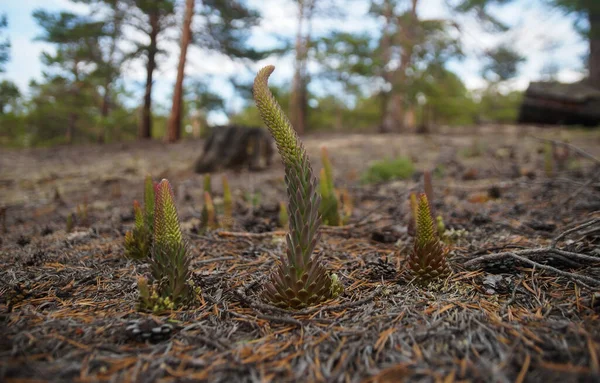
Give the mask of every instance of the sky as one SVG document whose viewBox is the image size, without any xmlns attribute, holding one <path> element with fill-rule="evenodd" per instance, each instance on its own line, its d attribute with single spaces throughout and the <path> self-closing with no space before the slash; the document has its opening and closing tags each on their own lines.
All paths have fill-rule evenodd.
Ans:
<svg viewBox="0 0 600 383">
<path fill-rule="evenodd" d="M 475 18 L 463 15 L 460 20 L 460 36 L 466 56 L 463 60 L 450 62 L 448 67 L 460 77 L 469 89 L 482 89 L 486 83 L 480 74 L 482 53 L 500 43 L 508 43 L 528 59 L 520 68 L 520 75 L 506 84 L 507 89 L 525 89 L 530 81 L 540 80 L 542 68 L 552 62 L 560 68 L 558 79 L 562 81 L 575 81 L 581 78 L 584 65 L 582 59 L 587 50 L 587 45 L 573 28 L 573 20 L 557 10 L 551 10 L 541 4 L 541 0 L 515 0 L 510 5 L 491 9 L 495 16 L 512 27 L 509 32 L 501 34 L 487 34 Z M 66 0 L 0 0 L 0 14 L 7 14 L 9 22 L 8 35 L 12 44 L 11 59 L 0 79 L 6 78 L 16 83 L 25 94 L 31 79 L 40 80 L 44 68 L 39 58 L 42 52 L 54 50 L 50 44 L 35 40 L 41 31 L 32 17 L 33 10 L 42 8 L 49 11 L 70 10 L 76 12 L 86 12 L 86 7 Z M 243 101 L 235 96 L 226 78 L 233 75 L 247 81 L 262 65 L 273 64 L 277 67 L 272 79 L 274 84 L 285 84 L 291 81 L 293 66 L 291 54 L 281 58 L 268 58 L 247 68 L 245 64 L 232 61 L 218 54 L 204 52 L 192 47 L 189 53 L 186 74 L 190 78 L 211 78 L 211 86 L 229 100 L 228 109 L 235 110 L 243 107 Z M 270 47 L 277 43 L 275 35 L 292 38 L 296 29 L 296 8 L 292 0 L 248 0 L 250 5 L 261 12 L 263 17 L 260 26 L 253 29 L 250 43 L 258 48 Z M 346 17 L 339 20 L 315 19 L 313 23 L 314 35 L 319 36 L 333 30 L 352 32 L 366 31 L 377 32 L 378 25 L 376 21 L 365 17 L 369 4 L 369 0 L 346 0 L 351 6 L 345 6 Z M 172 42 L 166 43 L 163 47 L 168 53 L 157 74 L 153 95 L 158 104 L 168 105 L 175 77 L 179 50 L 175 37 Z M 142 61 L 133 61 L 125 67 L 124 76 L 127 88 L 133 92 L 134 98 L 141 100 L 145 75 Z M 420 19 L 436 19 L 452 17 L 444 5 L 447 0 L 421 0 L 418 10 Z M 211 116 L 214 123 L 223 123 L 226 117 L 222 114 Z M 318 84 L 311 84 L 315 93 L 326 92 Z"/>
</svg>

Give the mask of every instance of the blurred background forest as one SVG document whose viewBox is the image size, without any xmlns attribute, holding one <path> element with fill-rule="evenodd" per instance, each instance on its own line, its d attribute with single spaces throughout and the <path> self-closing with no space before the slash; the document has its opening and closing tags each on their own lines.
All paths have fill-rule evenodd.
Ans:
<svg viewBox="0 0 600 383">
<path fill-rule="evenodd" d="M 0 146 L 27 147 L 77 143 L 99 143 L 152 138 L 173 142 L 186 137 L 201 137 L 211 125 L 227 124 L 262 125 L 251 99 L 251 82 L 258 68 L 269 63 L 278 66 L 271 86 L 299 133 L 322 131 L 353 131 L 390 132 L 415 131 L 430 126 L 449 126 L 515 122 L 524 90 L 529 81 L 554 80 L 573 82 L 584 79 L 600 89 L 600 0 L 157 0 L 24 0 L 4 2 L 0 7 Z"/>
</svg>

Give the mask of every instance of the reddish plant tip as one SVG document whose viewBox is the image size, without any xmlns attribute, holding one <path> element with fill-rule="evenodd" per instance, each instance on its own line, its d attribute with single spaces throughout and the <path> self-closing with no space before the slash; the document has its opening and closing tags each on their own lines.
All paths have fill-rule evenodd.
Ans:
<svg viewBox="0 0 600 383">
<path fill-rule="evenodd" d="M 173 190 L 168 180 L 167 179 L 163 179 L 157 184 L 155 184 L 155 192 L 157 193 L 162 191 L 164 193 L 165 188 L 167 189 L 171 197 L 175 196 L 174 195 Z"/>
</svg>

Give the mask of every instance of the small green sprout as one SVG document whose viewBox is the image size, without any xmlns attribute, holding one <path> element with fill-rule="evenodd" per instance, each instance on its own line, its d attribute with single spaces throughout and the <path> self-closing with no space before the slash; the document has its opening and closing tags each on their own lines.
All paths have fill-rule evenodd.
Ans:
<svg viewBox="0 0 600 383">
<path fill-rule="evenodd" d="M 153 283 L 151 288 L 146 281 L 138 281 L 138 287 L 140 291 L 140 309 L 155 311 L 170 310 L 193 301 L 195 297 L 193 286 L 190 281 L 191 273 L 189 265 L 191 259 L 179 225 L 179 221 L 174 201 L 173 192 L 168 181 L 164 178 L 156 188 L 154 219 L 154 241 L 151 253 L 150 266 Z"/>
<path fill-rule="evenodd" d="M 447 263 L 446 255 L 447 251 L 443 246 L 439 239 L 432 219 L 428 200 L 426 194 L 421 194 L 418 203 L 416 225 L 416 232 L 414 248 L 408 258 L 408 265 L 412 274 L 416 277 L 419 282 L 426 283 L 445 276 L 450 273 L 450 269 Z"/>
</svg>

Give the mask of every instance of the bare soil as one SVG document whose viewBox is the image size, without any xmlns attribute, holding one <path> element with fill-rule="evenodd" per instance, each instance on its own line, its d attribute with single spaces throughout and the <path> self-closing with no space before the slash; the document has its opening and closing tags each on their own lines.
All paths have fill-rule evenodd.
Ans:
<svg viewBox="0 0 600 383">
<path fill-rule="evenodd" d="M 199 232 L 203 176 L 191 171 L 202 144 L 199 140 L 170 145 L 154 142 L 0 152 L 0 381 L 163 382 L 182 381 L 241 382 L 260 381 L 397 382 L 401 381 L 546 382 L 600 382 L 600 130 L 488 126 L 475 129 L 443 129 L 432 135 L 315 135 L 302 138 L 317 172 L 320 168 L 320 146 L 328 146 L 338 187 L 347 189 L 355 202 L 351 221 L 344 227 L 325 227 L 318 248 L 345 286 L 345 293 L 335 300 L 296 313 L 275 309 L 261 300 L 261 287 L 286 246 L 276 218 L 278 202 L 286 200 L 282 164 L 260 173 L 226 171 L 212 176 L 216 203 L 220 203 L 222 173 L 228 176 L 236 203 L 234 228 Z M 156 180 L 167 177 L 174 187 L 182 227 L 192 249 L 194 278 L 202 289 L 202 303 L 157 316 L 137 311 L 136 277 L 149 274 L 148 264 L 124 257 L 123 235 L 133 225 L 132 200 L 142 200 L 143 178 L 148 173 Z M 435 208 L 455 235 L 446 241 L 454 274 L 449 279 L 426 288 L 412 284 L 404 262 L 413 242 L 407 228 L 410 219 L 408 193 L 422 190 L 422 170 L 434 170 Z M 361 184 L 360 175 L 372 161 L 401 155 L 412 158 L 418 171 L 413 178 L 374 185 Z M 567 141 L 572 145 L 562 167 L 556 159 L 550 170 L 544 158 L 544 143 L 535 136 Z M 67 216 L 74 216 L 74 227 L 67 233 Z"/>
</svg>

